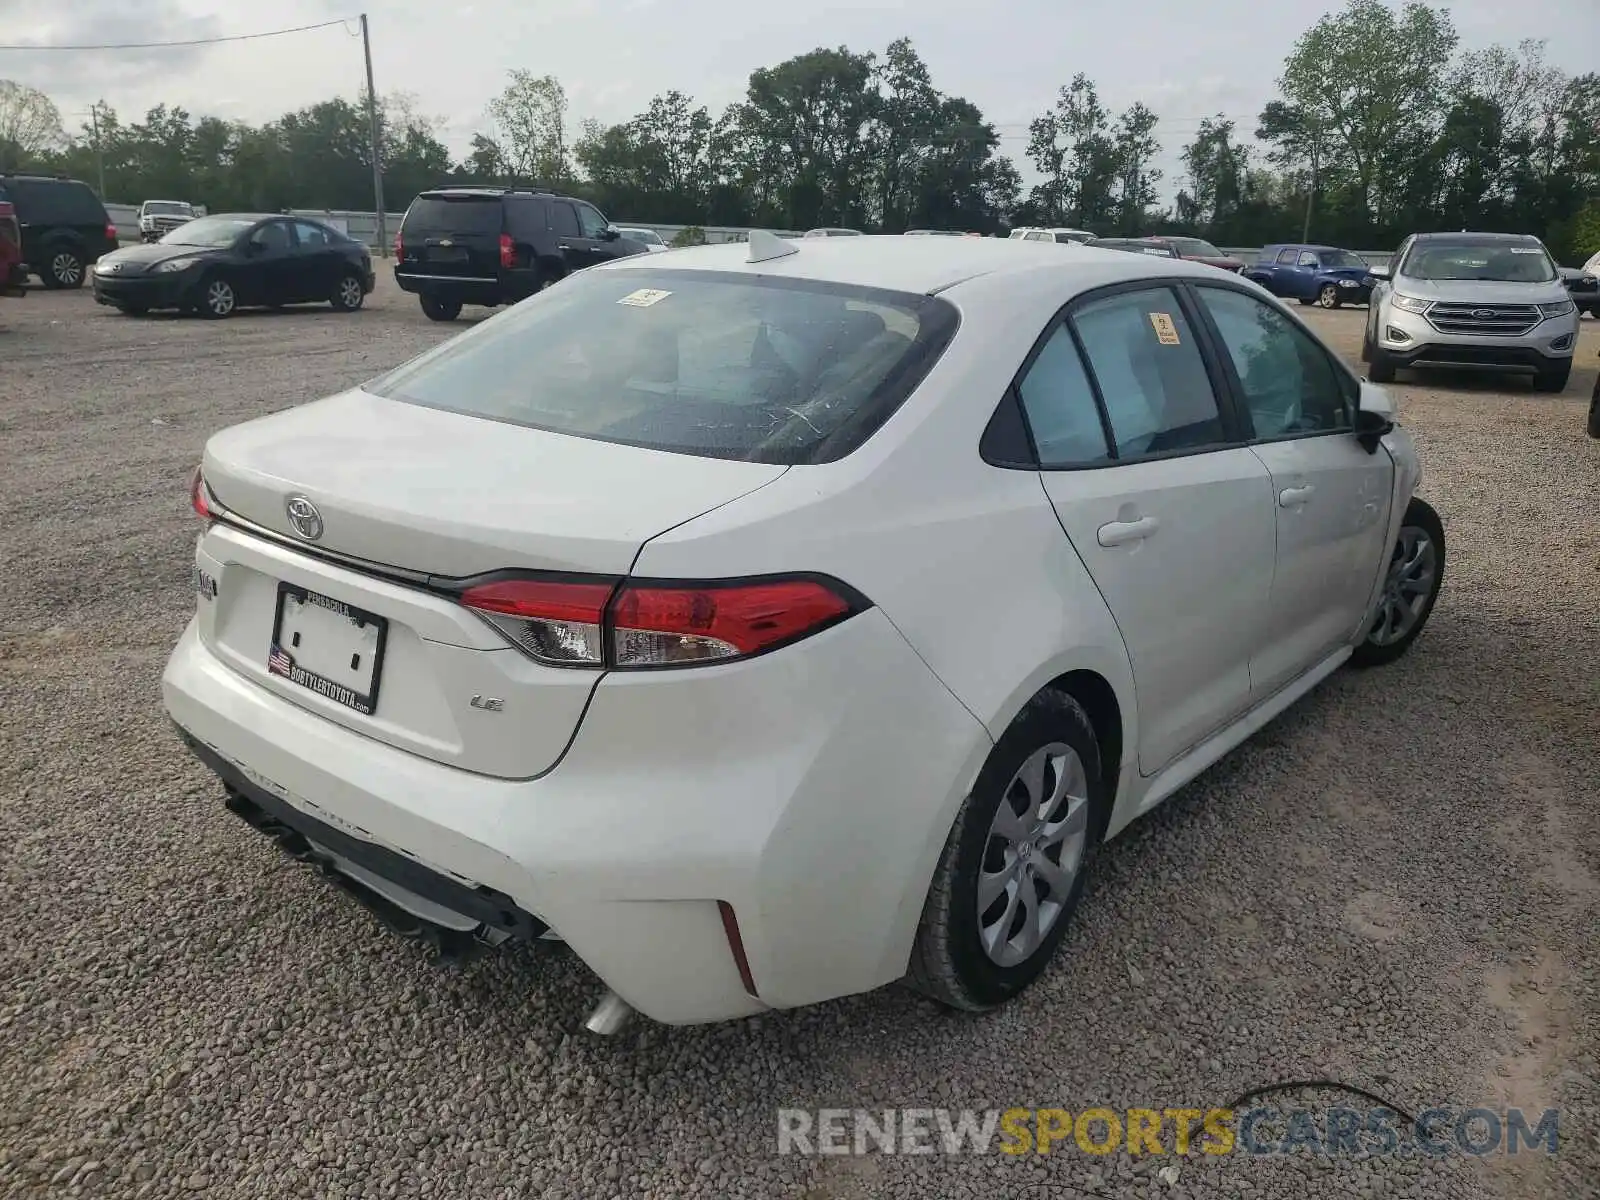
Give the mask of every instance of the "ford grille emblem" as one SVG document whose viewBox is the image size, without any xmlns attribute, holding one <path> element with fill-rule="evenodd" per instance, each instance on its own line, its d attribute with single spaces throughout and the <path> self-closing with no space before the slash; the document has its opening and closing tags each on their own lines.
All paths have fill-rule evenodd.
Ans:
<svg viewBox="0 0 1600 1200">
<path fill-rule="evenodd" d="M 296 533 L 308 540 L 314 541 L 320 538 L 325 530 L 320 512 L 310 500 L 302 495 L 292 495 L 286 501 L 286 514 Z"/>
<path fill-rule="evenodd" d="M 1480 320 L 1488 320 L 1494 318 L 1497 314 L 1496 310 L 1488 308 L 1480 308 L 1473 310 L 1472 315 L 1473 318 Z"/>
</svg>

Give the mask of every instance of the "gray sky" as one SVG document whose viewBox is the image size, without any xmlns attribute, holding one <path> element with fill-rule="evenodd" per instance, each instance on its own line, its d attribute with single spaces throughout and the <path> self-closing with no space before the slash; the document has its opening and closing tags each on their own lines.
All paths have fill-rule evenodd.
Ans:
<svg viewBox="0 0 1600 1200">
<path fill-rule="evenodd" d="M 749 72 L 822 45 L 879 51 L 897 36 L 910 36 L 941 90 L 971 99 L 999 129 L 1003 150 L 1031 177 L 1024 160 L 1027 123 L 1078 70 L 1092 76 L 1113 111 L 1141 99 L 1161 115 L 1165 195 L 1181 171 L 1176 155 L 1204 115 L 1226 113 L 1248 134 L 1296 37 L 1322 13 L 1342 6 L 1332 0 L 1154 0 L 1124 5 L 1061 4 L 1060 0 L 1015 0 L 975 13 L 970 0 L 795 0 L 763 6 L 732 0 L 463 0 L 283 0 L 259 7 L 213 0 L 0 0 L 0 42 L 58 44 L 151 41 L 257 32 L 369 12 L 378 90 L 413 92 L 422 112 L 440 119 L 442 137 L 458 156 L 487 121 L 483 108 L 513 66 L 558 75 L 568 92 L 573 129 L 586 117 L 612 122 L 634 115 L 655 94 L 677 87 L 716 111 L 742 96 Z M 42 88 L 61 106 L 68 129 L 76 130 L 94 99 L 105 99 L 127 121 L 160 102 L 256 123 L 335 94 L 353 97 L 363 81 L 360 44 L 354 19 L 348 27 L 204 48 L 82 53 L 0 52 L 0 76 Z M 1545 37 L 1551 63 L 1576 74 L 1600 66 L 1600 0 L 1455 0 L 1448 4 L 1466 49 Z"/>
</svg>

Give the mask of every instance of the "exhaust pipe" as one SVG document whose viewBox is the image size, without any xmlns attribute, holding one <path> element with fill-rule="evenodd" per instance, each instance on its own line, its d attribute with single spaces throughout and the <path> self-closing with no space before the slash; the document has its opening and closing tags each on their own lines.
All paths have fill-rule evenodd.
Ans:
<svg viewBox="0 0 1600 1200">
<path fill-rule="evenodd" d="M 620 1033 L 635 1013 L 632 1007 L 615 992 L 608 990 L 592 1010 L 584 1024 L 586 1030 L 598 1036 L 609 1037 Z"/>
</svg>

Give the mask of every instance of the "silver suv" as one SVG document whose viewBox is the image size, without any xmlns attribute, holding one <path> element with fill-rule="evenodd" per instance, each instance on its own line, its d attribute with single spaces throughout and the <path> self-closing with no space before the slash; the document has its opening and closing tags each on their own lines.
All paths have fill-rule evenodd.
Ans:
<svg viewBox="0 0 1600 1200">
<path fill-rule="evenodd" d="M 1389 267 L 1370 271 L 1378 282 L 1372 293 L 1362 355 L 1374 383 L 1392 382 L 1397 368 L 1436 366 L 1532 374 L 1537 391 L 1561 392 L 1568 382 L 1578 330 L 1578 313 L 1545 246 L 1530 235 L 1475 233 L 1414 234 L 1403 242 Z"/>
</svg>

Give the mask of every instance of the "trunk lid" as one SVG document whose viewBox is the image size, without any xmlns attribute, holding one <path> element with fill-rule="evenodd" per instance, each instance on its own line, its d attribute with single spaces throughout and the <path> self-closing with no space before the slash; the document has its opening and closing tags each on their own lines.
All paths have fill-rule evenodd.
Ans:
<svg viewBox="0 0 1600 1200">
<path fill-rule="evenodd" d="M 505 232 L 503 202 L 500 194 L 423 193 L 408 208 L 401 229 L 402 253 L 400 267 L 433 276 L 481 279 L 497 279 L 500 269 L 500 235 Z"/>
<path fill-rule="evenodd" d="M 196 552 L 200 636 L 214 655 L 266 691 L 358 733 L 442 763 L 502 778 L 530 778 L 552 767 L 575 732 L 600 672 L 543 665 L 513 648 L 480 616 L 425 585 L 428 576 L 466 577 L 509 567 L 625 575 L 647 539 L 778 478 L 784 466 L 706 459 L 604 443 L 390 401 L 356 391 L 256 420 L 212 437 L 202 467 L 208 489 L 224 508 L 299 545 L 285 545 L 223 522 L 211 527 Z M 288 496 L 308 498 L 318 509 L 323 531 L 310 542 L 297 533 L 285 510 Z M 412 584 L 314 554 L 324 549 L 410 573 Z"/>
<path fill-rule="evenodd" d="M 625 574 L 646 539 L 773 481 L 785 467 L 668 453 L 561 434 L 385 399 L 356 390 L 242 424 L 211 437 L 202 464 L 207 483 L 224 507 L 296 541 L 302 540 L 285 511 L 289 495 L 303 495 L 318 508 L 325 528 L 314 546 L 384 565 L 453 578 L 508 568 Z"/>
</svg>

